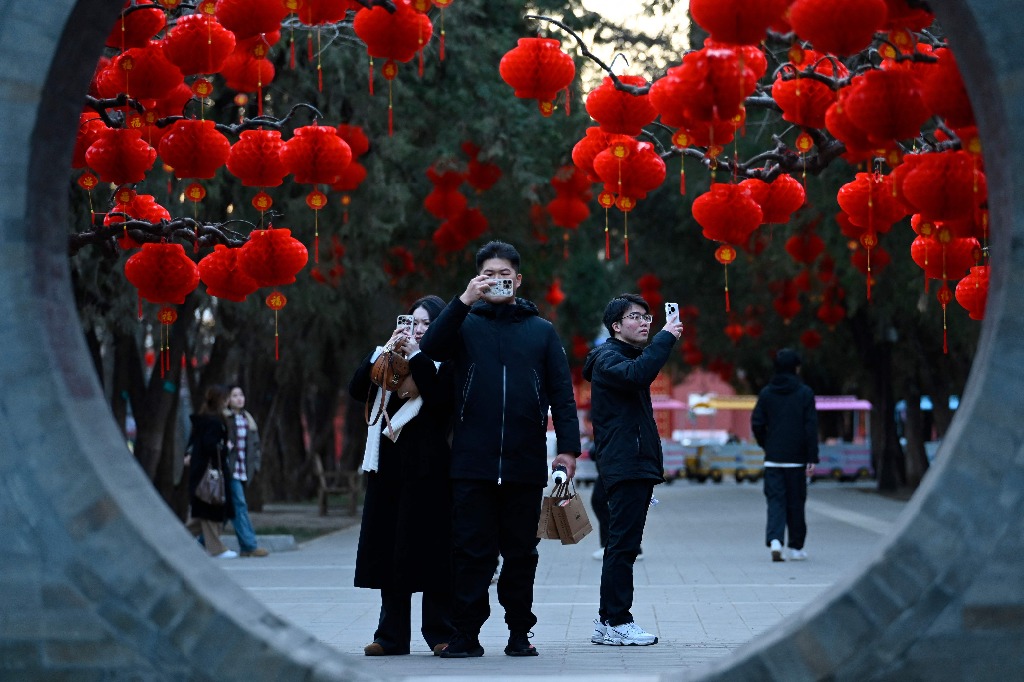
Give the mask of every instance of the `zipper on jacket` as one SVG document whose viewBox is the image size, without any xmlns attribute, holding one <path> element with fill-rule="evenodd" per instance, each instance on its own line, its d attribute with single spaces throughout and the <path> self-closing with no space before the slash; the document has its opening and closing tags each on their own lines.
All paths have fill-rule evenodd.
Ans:
<svg viewBox="0 0 1024 682">
<path fill-rule="evenodd" d="M 537 369 L 532 370 L 534 378 L 534 383 L 535 395 L 538 411 L 540 414 L 540 421 L 542 426 L 544 426 L 547 414 L 541 409 L 540 388 L 540 380 L 536 370 Z"/>
<path fill-rule="evenodd" d="M 501 432 L 499 444 L 498 476 L 496 484 L 501 485 L 502 481 L 502 459 L 504 448 L 505 420 L 506 404 L 507 374 L 507 369 L 503 364 L 502 373 L 502 415 Z"/>
<path fill-rule="evenodd" d="M 459 421 L 464 421 L 464 415 L 465 407 L 468 397 L 475 368 L 475 364 L 472 364 L 469 369 L 463 391 L 462 401 L 462 405 L 460 406 Z"/>
</svg>

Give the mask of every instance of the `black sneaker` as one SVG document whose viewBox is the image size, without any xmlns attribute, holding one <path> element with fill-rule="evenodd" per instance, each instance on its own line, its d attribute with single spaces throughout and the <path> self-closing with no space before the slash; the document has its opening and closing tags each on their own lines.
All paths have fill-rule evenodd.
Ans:
<svg viewBox="0 0 1024 682">
<path fill-rule="evenodd" d="M 470 638 L 458 632 L 448 644 L 448 645 L 435 654 L 442 658 L 459 658 L 482 657 L 485 653 L 476 636 Z"/>
<path fill-rule="evenodd" d="M 504 649 L 504 653 L 509 656 L 521 657 L 530 656 L 536 656 L 540 654 L 528 639 L 533 633 L 511 633 L 509 637 L 508 644 Z"/>
</svg>

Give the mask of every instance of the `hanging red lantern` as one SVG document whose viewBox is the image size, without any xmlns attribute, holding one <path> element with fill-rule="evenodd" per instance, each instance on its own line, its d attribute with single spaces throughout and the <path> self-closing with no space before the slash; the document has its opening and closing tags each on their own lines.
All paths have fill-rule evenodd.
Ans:
<svg viewBox="0 0 1024 682">
<path fill-rule="evenodd" d="M 713 40 L 725 43 L 748 45 L 756 45 L 764 39 L 768 27 L 783 17 L 790 0 L 690 0 L 689 7 L 693 20 L 710 33 Z"/>
<path fill-rule="evenodd" d="M 138 0 L 134 2 L 125 0 L 122 11 L 106 39 L 106 46 L 123 51 L 136 47 L 145 47 L 150 40 L 163 30 L 166 24 L 166 17 L 163 10 L 153 4 L 152 0 Z M 142 6 L 152 6 L 142 10 Z M 132 12 L 124 11 L 132 7 Z"/>
<path fill-rule="evenodd" d="M 742 181 L 740 185 L 749 189 L 751 195 L 762 209 L 762 224 L 783 223 L 788 223 L 793 213 L 804 204 L 806 197 L 804 187 L 800 182 L 788 175 L 779 175 L 770 184 L 759 179 L 753 178 Z"/>
<path fill-rule="evenodd" d="M 140 297 L 156 304 L 183 304 L 186 296 L 195 289 L 199 281 L 199 273 L 196 265 L 186 254 L 182 245 L 175 243 L 145 243 L 138 252 L 128 258 L 125 264 L 125 276 L 138 290 Z"/>
<path fill-rule="evenodd" d="M 368 53 L 371 58 L 380 58 L 404 63 L 410 61 L 418 51 L 422 49 L 431 38 L 433 27 L 427 16 L 418 12 L 411 6 L 410 0 L 395 0 L 393 12 L 382 6 L 361 9 L 356 13 L 353 23 L 353 29 L 357 36 L 366 44 Z"/>
<path fill-rule="evenodd" d="M 118 92 L 124 93 L 135 99 L 159 99 L 167 94 L 183 81 L 183 73 L 165 56 L 161 42 L 151 41 L 147 46 L 129 49 L 114 58 L 108 71 Z"/>
<path fill-rule="evenodd" d="M 578 197 L 565 195 L 566 196 L 557 196 L 548 203 L 545 207 L 551 217 L 553 224 L 568 229 L 576 229 L 580 223 L 589 218 L 590 212 L 589 205 Z"/>
<path fill-rule="evenodd" d="M 572 338 L 571 347 L 571 353 L 574 358 L 578 360 L 583 360 L 588 355 L 590 348 L 586 338 L 579 334 L 575 334 Z"/>
<path fill-rule="evenodd" d="M 369 139 L 361 127 L 356 125 L 346 124 L 341 124 L 336 127 L 337 134 L 340 138 L 347 143 L 351 151 L 353 160 L 361 156 L 369 151 L 370 145 Z"/>
<path fill-rule="evenodd" d="M 833 328 L 846 317 L 846 312 L 845 308 L 837 303 L 826 301 L 821 304 L 816 312 L 816 316 L 831 329 Z"/>
<path fill-rule="evenodd" d="M 601 85 L 593 90 L 587 95 L 585 104 L 588 114 L 599 123 L 602 130 L 607 133 L 635 136 L 641 133 L 644 125 L 651 123 L 657 116 L 657 112 L 646 93 L 638 95 L 616 88 L 613 80 L 609 77 L 605 77 Z M 617 77 L 621 83 L 639 88 L 648 85 L 645 77 L 624 75 Z"/>
<path fill-rule="evenodd" d="M 813 350 L 821 346 L 822 340 L 821 333 L 813 329 L 808 329 L 803 332 L 800 337 L 800 341 L 803 346 L 809 350 Z"/>
<path fill-rule="evenodd" d="M 856 269 L 869 278 L 868 284 L 869 290 L 872 283 L 870 278 L 879 273 L 891 263 L 891 257 L 887 250 L 880 246 L 876 243 L 869 250 L 858 242 L 858 247 L 850 256 L 851 263 Z"/>
<path fill-rule="evenodd" d="M 786 79 L 789 74 L 785 69 L 779 69 L 771 91 L 773 100 L 783 109 L 783 119 L 807 128 L 824 128 L 826 112 L 837 99 L 837 93 L 826 83 L 813 77 L 806 77 L 799 73 L 809 68 L 815 74 L 826 78 L 843 79 L 848 76 L 848 70 L 842 63 L 806 49 L 802 54 L 804 61 L 795 67 L 799 70 L 794 77 Z"/>
<path fill-rule="evenodd" d="M 553 103 L 559 92 L 568 88 L 575 75 L 575 65 L 571 57 L 562 51 L 559 41 L 552 39 L 536 37 L 538 38 L 519 38 L 517 46 L 502 56 L 499 65 L 499 74 L 506 83 L 513 88 L 516 97 L 524 99 L 535 99 L 542 114 L 549 116 L 553 110 Z"/>
<path fill-rule="evenodd" d="M 271 228 L 264 230 L 254 230 L 250 235 L 248 242 L 238 250 L 237 263 L 243 272 L 257 282 L 260 287 L 280 286 L 293 283 L 297 274 L 308 263 L 308 251 L 300 241 L 292 237 L 289 228 Z"/>
<path fill-rule="evenodd" d="M 556 278 L 549 287 L 545 295 L 545 300 L 553 307 L 557 308 L 565 299 L 565 294 L 561 288 L 561 282 L 559 278 Z"/>
<path fill-rule="evenodd" d="M 174 173 L 177 178 L 208 179 L 214 177 L 218 168 L 225 164 L 230 154 L 231 146 L 227 138 L 217 130 L 215 121 L 187 119 L 176 121 L 160 141 L 159 151 L 163 161 L 174 169 Z"/>
<path fill-rule="evenodd" d="M 357 161 L 351 161 L 343 170 L 337 181 L 331 184 L 331 189 L 340 192 L 351 192 L 356 190 L 367 177 L 367 168 Z"/>
<path fill-rule="evenodd" d="M 488 221 L 480 209 L 474 208 L 470 208 L 450 217 L 443 223 L 441 227 L 445 226 L 461 236 L 463 240 L 467 243 L 482 236 L 486 231 L 488 227 Z"/>
<path fill-rule="evenodd" d="M 479 147 L 468 140 L 461 145 L 462 150 L 466 153 L 469 158 L 467 167 L 466 180 L 469 185 L 475 189 L 477 193 L 481 193 L 491 188 L 502 177 L 502 170 L 498 165 L 492 162 L 479 160 Z"/>
<path fill-rule="evenodd" d="M 655 82 L 651 87 L 650 99 L 652 107 L 662 115 L 662 122 L 670 126 L 681 127 L 683 117 L 692 121 L 728 120 L 739 114 L 745 98 L 753 93 L 757 84 L 757 75 L 735 49 L 725 47 L 713 48 L 706 47 L 684 55 L 682 65 L 669 69 L 665 77 Z"/>
<path fill-rule="evenodd" d="M 703 229 L 703 236 L 708 239 L 734 245 L 743 244 L 762 222 L 763 216 L 761 209 L 751 195 L 750 190 L 742 186 L 715 182 L 708 191 L 695 199 L 692 206 L 692 216 Z"/>
<path fill-rule="evenodd" d="M 423 205 L 431 215 L 442 220 L 451 218 L 465 211 L 468 204 L 467 197 L 457 190 L 446 190 L 441 187 L 435 187 L 432 191 L 424 200 Z"/>
<path fill-rule="evenodd" d="M 987 189 L 984 173 L 978 170 L 976 160 L 966 151 L 947 151 L 907 156 L 915 160 L 905 173 L 901 175 L 900 194 L 911 208 L 935 221 L 951 221 L 972 219 L 977 209 L 987 200 Z"/>
<path fill-rule="evenodd" d="M 347 0 L 302 0 L 297 9 L 298 19 L 307 26 L 313 26 L 336 23 L 344 20 L 351 5 Z"/>
<path fill-rule="evenodd" d="M 594 170 L 593 166 L 594 158 L 601 152 L 607 149 L 612 143 L 625 141 L 631 139 L 627 136 L 614 135 L 604 132 L 600 127 L 594 126 L 587 129 L 585 137 L 575 144 L 572 151 L 573 164 L 584 173 L 593 182 L 601 182 L 600 178 Z"/>
<path fill-rule="evenodd" d="M 921 91 L 926 105 L 937 115 L 943 117 L 950 128 L 958 128 L 975 125 L 974 113 L 963 80 L 952 51 L 945 47 L 940 47 L 933 52 L 938 61 L 933 64 L 922 65 Z"/>
<path fill-rule="evenodd" d="M 216 0 L 216 17 L 221 24 L 233 33 L 239 39 L 251 38 L 260 34 L 271 33 L 280 30 L 281 22 L 287 17 L 289 10 L 281 0 Z"/>
<path fill-rule="evenodd" d="M 955 238 L 947 228 L 939 228 L 933 238 L 917 236 L 911 245 L 911 256 L 915 263 L 923 269 L 927 278 L 945 280 L 959 280 L 980 260 L 981 254 L 980 244 L 973 237 L 963 238 Z"/>
<path fill-rule="evenodd" d="M 799 234 L 791 236 L 786 242 L 785 249 L 790 256 L 798 263 L 809 265 L 824 251 L 825 245 L 823 240 L 816 234 L 812 232 L 805 234 Z"/>
<path fill-rule="evenodd" d="M 158 223 L 162 220 L 170 220 L 171 216 L 168 210 L 157 202 L 153 195 L 143 194 L 136 194 L 132 191 L 127 191 L 125 197 L 127 201 L 116 203 L 104 220 L 105 226 L 123 223 L 125 218 L 116 214 L 121 213 L 126 214 L 129 218 L 141 220 L 154 224 Z M 117 237 L 120 248 L 127 250 L 133 248 L 137 248 L 141 245 L 125 233 Z M 122 190 L 115 194 L 116 199 L 121 199 Z"/>
<path fill-rule="evenodd" d="M 173 28 L 167 34 L 163 41 L 164 54 L 184 75 L 209 74 L 218 72 L 235 47 L 235 37 L 233 33 L 221 25 L 215 17 L 198 13 L 179 17 Z"/>
<path fill-rule="evenodd" d="M 147 172 L 153 165 L 157 155 L 156 151 L 143 140 L 137 130 L 106 128 L 97 132 L 95 140 L 85 153 L 85 160 L 89 167 L 96 172 L 101 181 L 118 185 L 144 181 Z"/>
<path fill-rule="evenodd" d="M 240 249 L 229 248 L 222 244 L 217 244 L 212 252 L 199 261 L 198 268 L 201 281 L 206 285 L 207 293 L 211 296 L 235 302 L 243 302 L 248 295 L 256 291 L 259 286 L 258 282 L 244 272 L 238 265 L 237 259 Z"/>
<path fill-rule="evenodd" d="M 226 58 L 220 70 L 220 74 L 224 77 L 226 87 L 241 92 L 252 92 L 261 93 L 274 79 L 276 72 L 274 65 L 269 59 L 257 58 L 246 52 L 237 50 Z M 262 102 L 262 96 L 258 99 Z"/>
<path fill-rule="evenodd" d="M 226 164 L 228 171 L 241 180 L 244 187 L 275 187 L 281 185 L 289 171 L 281 157 L 281 152 L 284 146 L 279 130 L 245 130 L 240 133 L 239 140 L 231 148 Z"/>
<path fill-rule="evenodd" d="M 885 24 L 887 13 L 886 0 L 794 0 L 788 10 L 788 21 L 799 37 L 812 43 L 815 49 L 821 52 L 844 56 L 856 54 L 871 45 L 875 32 L 881 30 Z"/>
<path fill-rule="evenodd" d="M 648 193 L 662 184 L 666 175 L 666 168 L 664 162 L 650 143 L 631 140 L 615 143 L 609 148 L 599 153 L 594 159 L 594 170 L 603 183 L 606 191 L 614 194 L 620 198 L 625 197 L 635 201 L 645 198 Z"/>
<path fill-rule="evenodd" d="M 874 156 L 875 143 L 869 138 L 867 133 L 849 119 L 845 106 L 845 100 L 851 90 L 847 87 L 839 90 L 836 101 L 826 110 L 824 123 L 827 130 L 838 140 L 844 143 L 846 150 L 843 155 L 844 159 L 851 163 L 856 163 L 869 160 Z"/>
<path fill-rule="evenodd" d="M 893 141 L 918 137 L 921 126 L 933 115 L 923 99 L 919 78 L 913 72 L 898 69 L 868 71 L 855 77 L 844 100 L 845 111 L 850 121 L 866 133 L 875 146 L 889 146 Z"/>
<path fill-rule="evenodd" d="M 331 126 L 321 126 L 315 123 L 313 125 L 301 127 L 295 130 L 293 138 L 286 142 L 281 152 L 281 158 L 297 183 L 308 184 L 331 184 L 337 181 L 345 167 L 351 162 L 352 156 L 351 150 L 347 143 L 339 137 L 335 128 Z"/>
<path fill-rule="evenodd" d="M 745 326 L 737 322 L 731 322 L 724 327 L 724 332 L 730 339 L 735 346 L 739 341 L 745 334 Z"/>
<path fill-rule="evenodd" d="M 960 280 L 955 289 L 955 297 L 958 303 L 969 312 L 969 317 L 974 320 L 980 320 L 984 319 L 987 302 L 987 296 L 989 288 L 989 265 L 972 266 L 969 274 Z"/>
<path fill-rule="evenodd" d="M 84 113 L 80 115 L 79 122 L 71 166 L 75 169 L 81 169 L 87 167 L 86 152 L 96 139 L 101 131 L 107 129 L 106 125 L 97 113 Z"/>
<path fill-rule="evenodd" d="M 403 278 L 416 272 L 416 266 L 415 259 L 411 251 L 407 248 L 403 246 L 394 246 L 389 249 L 383 268 L 390 278 L 390 283 L 393 287 Z"/>
<path fill-rule="evenodd" d="M 905 207 L 893 195 L 891 176 L 880 176 L 873 173 L 857 173 L 854 180 L 842 186 L 838 192 L 837 199 L 839 205 L 847 215 L 852 224 L 872 231 L 884 233 L 889 231 L 894 223 L 906 215 Z"/>
<path fill-rule="evenodd" d="M 468 239 L 456 229 L 450 222 L 446 221 L 439 226 L 432 234 L 432 242 L 437 250 L 441 253 L 456 253 L 464 250 L 468 243 Z"/>
<path fill-rule="evenodd" d="M 773 299 L 773 306 L 777 313 L 783 320 L 784 324 L 789 324 L 792 320 L 800 311 L 802 306 L 799 300 L 796 296 L 789 296 L 783 295 Z"/>
<path fill-rule="evenodd" d="M 275 313 L 275 360 L 279 360 L 279 339 L 278 316 L 279 311 L 285 307 L 287 300 L 284 294 L 278 291 L 273 291 L 266 297 L 265 302 L 268 307 L 272 309 Z"/>
</svg>

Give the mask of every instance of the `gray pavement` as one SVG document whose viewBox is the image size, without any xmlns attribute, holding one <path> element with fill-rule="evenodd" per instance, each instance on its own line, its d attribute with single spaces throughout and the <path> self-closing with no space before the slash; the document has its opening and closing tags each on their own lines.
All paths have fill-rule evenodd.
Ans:
<svg viewBox="0 0 1024 682">
<path fill-rule="evenodd" d="M 299 545 L 297 551 L 276 552 L 265 558 L 226 560 L 219 565 L 236 581 L 276 613 L 344 653 L 359 657 L 364 668 L 391 679 L 413 681 L 448 679 L 512 680 L 526 678 L 655 680 L 662 676 L 684 679 L 706 663 L 722 657 L 827 593 L 836 582 L 858 569 L 893 526 L 905 503 L 875 494 L 871 484 L 820 482 L 811 486 L 807 508 L 809 561 L 772 563 L 764 543 L 765 505 L 760 485 L 677 482 L 655 488 L 659 504 L 651 510 L 643 543 L 644 559 L 636 564 L 634 614 L 638 624 L 661 637 L 658 644 L 647 647 L 615 647 L 592 645 L 589 640 L 597 610 L 601 562 L 591 557 L 599 545 L 596 529 L 578 545 L 564 546 L 556 541 L 541 540 L 534 610 L 539 619 L 532 641 L 541 653 L 537 658 L 508 658 L 502 653 L 508 635 L 493 587 L 491 591 L 492 613 L 479 638 L 487 654 L 479 659 L 447 660 L 433 657 L 422 640 L 414 641 L 412 655 L 372 658 L 361 655 L 363 646 L 371 641 L 380 609 L 378 591 L 352 588 L 358 525 Z M 418 632 L 418 601 L 414 601 L 413 632 Z M 589 488 L 581 493 L 589 505 Z"/>
</svg>

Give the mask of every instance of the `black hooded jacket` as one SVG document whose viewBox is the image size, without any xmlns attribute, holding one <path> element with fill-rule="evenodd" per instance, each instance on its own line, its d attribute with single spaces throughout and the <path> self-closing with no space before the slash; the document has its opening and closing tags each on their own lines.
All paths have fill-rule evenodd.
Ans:
<svg viewBox="0 0 1024 682">
<path fill-rule="evenodd" d="M 814 394 L 794 372 L 777 372 L 766 387 L 761 390 L 751 417 L 752 430 L 758 444 L 765 450 L 765 461 L 800 464 L 818 463 L 818 443 L 817 416 Z"/>
<path fill-rule="evenodd" d="M 453 362 L 456 388 L 452 450 L 451 478 L 546 485 L 549 467 L 546 440 L 549 405 L 560 453 L 580 453 L 579 423 L 568 364 L 561 342 L 551 323 L 539 317 L 534 303 L 517 298 L 513 304 L 495 305 L 482 301 L 468 307 L 456 296 L 429 327 L 419 346 L 432 360 Z"/>
<path fill-rule="evenodd" d="M 663 481 L 664 471 L 662 443 L 653 414 L 650 387 L 666 362 L 676 339 L 671 333 L 663 330 L 656 334 L 649 345 L 641 349 L 613 337 L 588 353 L 583 372 L 584 378 L 592 383 L 590 415 L 594 431 L 594 457 L 605 489 L 625 480 L 648 480 Z"/>
</svg>

